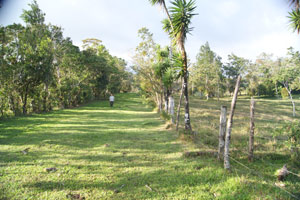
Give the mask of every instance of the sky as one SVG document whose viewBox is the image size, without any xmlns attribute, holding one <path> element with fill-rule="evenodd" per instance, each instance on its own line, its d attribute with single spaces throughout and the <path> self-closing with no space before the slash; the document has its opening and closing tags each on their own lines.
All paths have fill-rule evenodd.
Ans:
<svg viewBox="0 0 300 200">
<path fill-rule="evenodd" d="M 258 55 L 263 52 L 274 55 L 274 58 L 286 56 L 287 48 L 293 46 L 296 50 L 300 50 L 300 35 L 291 30 L 287 16 L 290 9 L 289 5 L 286 0 L 196 0 L 197 9 L 196 10 L 197 15 L 192 19 L 192 27 L 194 27 L 192 34 L 188 36 L 186 43 L 186 50 L 191 61 L 195 62 L 196 56 L 199 51 L 201 45 L 209 42 L 211 49 L 226 61 L 229 54 L 233 53 L 239 56 L 255 61 Z M 112 55 L 120 57 L 124 59 L 131 65 L 135 49 L 140 41 L 137 35 L 138 28 L 146 27 L 152 32 L 155 42 L 163 46 L 171 44 L 168 37 L 164 31 L 163 33 L 161 22 L 166 16 L 162 9 L 157 6 L 151 6 L 147 0 L 37 0 L 40 7 L 46 15 L 46 22 L 63 27 L 65 37 L 71 37 L 75 45 L 81 46 L 83 39 L 90 38 L 95 38 L 100 39 Z M 5 26 L 14 23 L 22 23 L 20 17 L 23 9 L 29 9 L 28 4 L 32 0 L 0 0 L 0 24 Z"/>
</svg>

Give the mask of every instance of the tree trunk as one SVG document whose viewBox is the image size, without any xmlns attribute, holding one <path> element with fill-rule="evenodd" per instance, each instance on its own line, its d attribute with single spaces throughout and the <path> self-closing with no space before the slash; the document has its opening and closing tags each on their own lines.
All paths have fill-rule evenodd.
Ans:
<svg viewBox="0 0 300 200">
<path fill-rule="evenodd" d="M 17 110 L 15 105 L 15 101 L 12 93 L 9 97 L 9 100 L 10 108 L 13 112 L 16 117 L 17 115 Z"/>
<path fill-rule="evenodd" d="M 1 107 L 0 105 L 1 109 L 0 107 L 1 113 L 1 117 L 5 116 L 4 115 L 4 108 L 3 104 L 4 106 L 4 102 L 3 98 L 0 97 Z"/>
<path fill-rule="evenodd" d="M 219 160 L 223 159 L 224 155 L 225 138 L 226 129 L 226 125 L 227 107 L 225 106 L 221 106 L 220 124 L 219 131 L 219 143 L 218 154 L 218 158 Z"/>
<path fill-rule="evenodd" d="M 169 100 L 171 93 L 169 89 L 167 87 L 165 94 L 165 109 L 166 113 L 170 113 L 169 106 L 170 108 L 169 103 L 170 103 Z"/>
<path fill-rule="evenodd" d="M 160 96 L 159 110 L 161 113 L 163 110 L 163 93 L 161 93 Z"/>
<path fill-rule="evenodd" d="M 156 92 L 155 95 L 156 93 L 156 100 L 157 106 L 159 110 L 160 113 L 161 111 L 161 105 L 160 98 L 160 94 Z"/>
<path fill-rule="evenodd" d="M 217 88 L 217 98 L 219 102 L 220 94 L 220 84 L 218 79 Z"/>
<path fill-rule="evenodd" d="M 292 104 L 293 108 L 293 117 L 297 116 L 296 115 L 295 107 L 295 103 L 292 97 L 291 89 L 290 91 L 287 86 L 285 86 L 286 90 L 287 90 Z"/>
<path fill-rule="evenodd" d="M 169 110 L 168 108 L 169 112 L 170 116 L 171 114 L 171 121 L 173 125 L 174 123 L 174 99 L 171 95 L 169 98 Z"/>
<path fill-rule="evenodd" d="M 183 90 L 185 102 L 185 113 L 184 117 L 185 121 L 185 131 L 192 133 L 192 129 L 190 121 L 189 103 L 188 90 L 188 80 L 187 57 L 184 45 L 182 41 L 181 40 L 180 47 L 182 52 L 183 62 L 183 73 L 184 71 L 183 80 Z"/>
<path fill-rule="evenodd" d="M 167 92 L 164 88 L 164 95 L 163 93 L 164 97 L 164 109 L 167 114 L 168 112 L 168 97 Z"/>
<path fill-rule="evenodd" d="M 228 170 L 230 170 L 229 152 L 230 142 L 231 136 L 231 132 L 233 123 L 233 119 L 236 103 L 237 98 L 240 85 L 241 78 L 240 74 L 237 79 L 237 80 L 234 93 L 232 100 L 230 113 L 229 118 L 227 125 L 227 127 L 225 139 L 224 159 L 224 168 Z"/>
<path fill-rule="evenodd" d="M 28 94 L 27 90 L 28 89 L 26 89 L 23 99 L 23 114 L 26 115 L 27 113 L 27 107 L 26 109 L 27 105 L 27 96 L 28 96 L 27 92 Z"/>
<path fill-rule="evenodd" d="M 278 90 L 277 82 L 275 82 L 275 83 L 276 97 L 278 98 L 279 97 Z"/>
<path fill-rule="evenodd" d="M 255 129 L 254 118 L 255 102 L 256 101 L 252 98 L 251 97 L 250 112 L 250 127 L 249 144 L 249 150 L 248 161 L 251 162 L 253 161 L 254 143 L 254 127 Z"/>
<path fill-rule="evenodd" d="M 49 94 L 48 86 L 47 82 L 44 86 L 44 93 L 45 91 L 43 102 L 43 110 L 45 113 L 48 109 L 47 106 Z"/>
<path fill-rule="evenodd" d="M 194 94 L 194 83 L 192 81 L 192 97 Z"/>
<path fill-rule="evenodd" d="M 178 131 L 179 122 L 180 112 L 181 105 L 184 89 L 183 83 L 184 85 L 183 81 L 182 84 L 181 92 L 180 96 L 177 110 L 176 125 L 176 131 Z"/>
<path fill-rule="evenodd" d="M 208 82 L 208 77 L 206 73 L 206 84 L 205 82 L 206 93 L 207 101 L 209 99 L 209 95 Z"/>
<path fill-rule="evenodd" d="M 189 103 L 188 92 L 188 83 L 187 72 L 184 77 L 184 91 L 185 107 L 185 116 L 184 114 L 185 120 L 185 130 L 188 131 L 192 131 L 192 129 L 190 121 Z"/>
<path fill-rule="evenodd" d="M 174 30 L 174 28 L 172 23 L 171 18 L 170 16 L 167 8 L 164 0 L 162 2 L 162 4 L 164 9 L 166 13 L 172 29 L 172 33 Z"/>
</svg>

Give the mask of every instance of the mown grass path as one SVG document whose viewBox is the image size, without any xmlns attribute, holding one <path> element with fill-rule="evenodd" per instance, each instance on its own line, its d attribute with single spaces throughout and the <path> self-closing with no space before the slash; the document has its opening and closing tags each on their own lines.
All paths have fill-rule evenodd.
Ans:
<svg viewBox="0 0 300 200">
<path fill-rule="evenodd" d="M 176 174 L 172 175 L 177 165 L 177 160 L 181 155 L 180 145 L 176 142 L 173 134 L 163 129 L 164 124 L 151 109 L 142 104 L 140 99 L 135 94 L 117 95 L 115 106 L 111 109 L 107 102 L 95 102 L 79 108 L 56 111 L 52 113 L 29 116 L 1 122 L 0 147 L 1 166 L 0 171 L 1 177 L 0 199 L 66 199 L 69 193 L 81 195 L 88 199 L 128 199 L 151 198 L 161 194 L 176 193 L 175 189 L 180 182 L 174 182 L 171 188 L 164 179 L 175 178 Z M 44 168 L 57 167 L 57 172 L 46 173 Z M 26 155 L 20 151 L 30 148 Z M 152 193 L 145 185 L 153 189 Z"/>
<path fill-rule="evenodd" d="M 177 139 L 176 133 L 166 129 L 163 121 L 159 119 L 158 115 L 141 103 L 141 99 L 135 94 L 116 95 L 116 102 L 114 107 L 110 108 L 108 102 L 95 102 L 79 108 L 62 110 L 49 113 L 17 118 L 0 122 L 0 199 L 75 199 L 81 197 L 88 199 L 214 199 L 254 199 L 260 197 L 264 199 L 271 199 L 286 195 L 271 187 L 266 187 L 263 181 L 251 180 L 243 175 L 226 173 L 222 168 L 222 163 L 217 162 L 215 158 L 200 158 L 188 159 L 181 157 L 185 147 Z M 46 172 L 45 168 L 58 168 L 55 172 Z M 30 148 L 27 154 L 20 152 L 26 148 Z"/>
</svg>

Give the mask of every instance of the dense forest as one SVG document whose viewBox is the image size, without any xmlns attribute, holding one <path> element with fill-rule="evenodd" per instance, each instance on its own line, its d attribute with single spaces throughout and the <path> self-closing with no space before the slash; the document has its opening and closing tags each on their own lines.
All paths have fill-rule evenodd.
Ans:
<svg viewBox="0 0 300 200">
<path fill-rule="evenodd" d="M 40 9 L 36 1 L 33 1 L 29 10 L 25 10 L 21 16 L 25 25 L 19 24 L 15 24 L 0 27 L 0 46 L 1 50 L 0 71 L 0 110 L 2 116 L 12 114 L 16 115 L 49 111 L 55 108 L 70 108 L 89 101 L 105 97 L 109 93 L 127 92 L 131 90 L 131 86 L 132 74 L 126 70 L 126 64 L 125 60 L 111 55 L 102 43 L 102 41 L 94 38 L 85 39 L 81 48 L 74 45 L 71 39 L 63 36 L 63 28 L 50 24 L 45 24 L 45 14 Z"/>
</svg>

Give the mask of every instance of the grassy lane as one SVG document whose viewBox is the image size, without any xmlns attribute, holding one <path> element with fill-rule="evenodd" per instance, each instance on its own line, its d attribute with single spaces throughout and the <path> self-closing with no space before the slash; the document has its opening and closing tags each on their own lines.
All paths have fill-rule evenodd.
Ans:
<svg viewBox="0 0 300 200">
<path fill-rule="evenodd" d="M 79 195 L 88 199 L 242 199 L 275 199 L 287 199 L 288 195 L 260 180 L 254 178 L 250 180 L 247 176 L 236 173 L 227 174 L 222 168 L 222 164 L 214 158 L 207 157 L 187 159 L 181 156 L 183 151 L 191 147 L 187 144 L 181 144 L 174 132 L 166 129 L 163 121 L 159 119 L 158 115 L 141 103 L 141 99 L 134 94 L 123 94 L 116 96 L 116 107 L 110 108 L 107 102 L 95 102 L 79 108 L 63 110 L 4 121 L 0 122 L 0 199 L 79 199 Z M 57 168 L 56 172 L 46 172 L 44 168 Z M 30 148 L 28 154 L 20 152 L 26 148 Z"/>
</svg>

